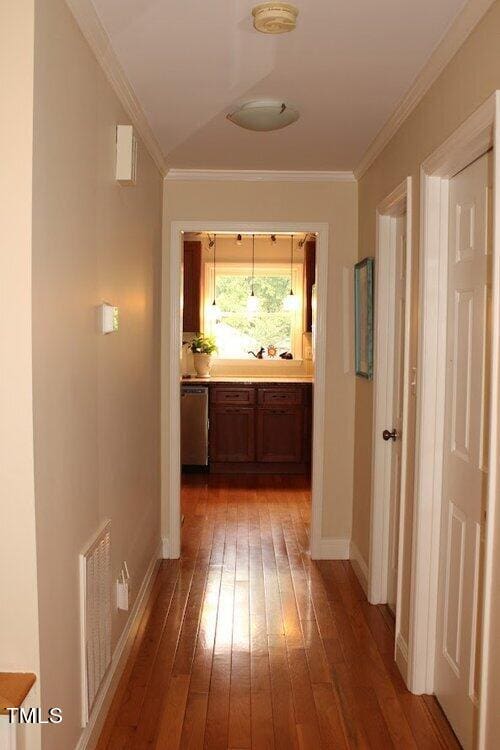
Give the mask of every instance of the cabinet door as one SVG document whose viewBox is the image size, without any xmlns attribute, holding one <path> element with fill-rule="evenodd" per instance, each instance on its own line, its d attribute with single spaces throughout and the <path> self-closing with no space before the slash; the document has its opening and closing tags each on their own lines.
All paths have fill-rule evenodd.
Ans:
<svg viewBox="0 0 500 750">
<path fill-rule="evenodd" d="M 197 241 L 184 241 L 183 286 L 183 332 L 189 332 L 196 333 L 201 330 L 201 273 L 202 249 L 201 242 Z"/>
<path fill-rule="evenodd" d="M 301 462 L 303 458 L 304 432 L 304 417 L 302 408 L 287 407 L 275 408 L 259 408 L 257 418 L 257 461 L 266 462 Z"/>
<path fill-rule="evenodd" d="M 312 332 L 312 290 L 315 283 L 316 248 L 316 243 L 314 240 L 306 242 L 305 248 L 304 265 L 304 288 L 305 310 L 305 331 Z"/>
<path fill-rule="evenodd" d="M 210 428 L 209 432 L 210 450 L 210 461 L 215 462 L 255 462 L 255 411 L 253 407 L 224 406 L 213 406 L 210 413 Z"/>
</svg>

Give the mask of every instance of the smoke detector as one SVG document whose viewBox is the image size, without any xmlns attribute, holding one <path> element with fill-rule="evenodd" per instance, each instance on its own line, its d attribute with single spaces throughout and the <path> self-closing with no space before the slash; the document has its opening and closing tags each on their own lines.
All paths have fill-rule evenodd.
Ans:
<svg viewBox="0 0 500 750">
<path fill-rule="evenodd" d="M 252 13 L 254 17 L 254 25 L 255 29 L 263 33 L 272 34 L 278 34 L 290 32 L 294 30 L 296 26 L 296 21 L 298 14 L 298 9 L 291 4 L 278 2 L 267 2 L 253 7 Z"/>
</svg>

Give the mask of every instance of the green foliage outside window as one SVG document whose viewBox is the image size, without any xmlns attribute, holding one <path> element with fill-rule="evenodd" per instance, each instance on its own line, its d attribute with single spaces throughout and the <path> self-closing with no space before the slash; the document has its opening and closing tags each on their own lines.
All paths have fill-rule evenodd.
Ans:
<svg viewBox="0 0 500 750">
<path fill-rule="evenodd" d="M 247 301 L 251 286 L 251 276 L 237 274 L 233 275 L 218 275 L 216 279 L 216 296 L 217 304 L 221 311 L 221 324 L 230 327 L 236 335 L 241 334 L 241 352 L 239 356 L 246 356 L 247 348 L 275 345 L 280 351 L 292 349 L 292 313 L 283 310 L 283 300 L 290 290 L 290 275 L 257 275 L 254 280 L 254 292 L 259 301 L 258 312 L 251 316 L 247 313 Z M 221 350 L 221 355 L 224 356 L 224 345 L 221 332 L 220 337 L 216 334 Z"/>
</svg>

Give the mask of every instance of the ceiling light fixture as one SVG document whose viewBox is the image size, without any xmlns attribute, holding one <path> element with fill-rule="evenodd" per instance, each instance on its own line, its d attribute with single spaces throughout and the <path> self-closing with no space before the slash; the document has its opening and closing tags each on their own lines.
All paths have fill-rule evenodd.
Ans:
<svg viewBox="0 0 500 750">
<path fill-rule="evenodd" d="M 272 34 L 280 34 L 293 31 L 296 27 L 296 21 L 298 14 L 298 9 L 294 6 L 288 3 L 278 2 L 267 2 L 253 7 L 252 13 L 254 20 L 254 25 L 255 29 L 263 33 Z"/>
<path fill-rule="evenodd" d="M 291 245 L 290 268 L 290 289 L 289 294 L 285 297 L 283 305 L 284 309 L 289 312 L 292 312 L 298 309 L 299 303 L 299 298 L 294 294 L 293 289 L 293 262 L 294 240 L 293 233 L 291 236 Z"/>
<path fill-rule="evenodd" d="M 292 106 L 279 100 L 258 100 L 244 103 L 232 112 L 227 115 L 227 119 L 239 126 L 246 129 L 256 131 L 271 131 L 283 128 L 298 120 L 299 116 L 298 110 Z"/>
<path fill-rule="evenodd" d="M 247 300 L 247 312 L 251 315 L 256 313 L 259 305 L 259 301 L 254 292 L 255 266 L 255 235 L 252 235 L 252 270 L 251 291 L 249 296 Z"/>
</svg>

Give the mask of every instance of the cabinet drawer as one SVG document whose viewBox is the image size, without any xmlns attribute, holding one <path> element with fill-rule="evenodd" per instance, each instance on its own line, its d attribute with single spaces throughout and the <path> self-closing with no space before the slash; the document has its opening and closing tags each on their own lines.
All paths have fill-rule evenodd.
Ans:
<svg viewBox="0 0 500 750">
<path fill-rule="evenodd" d="M 251 387 L 211 387 L 211 402 L 215 404 L 233 404 L 250 405 L 255 403 L 255 388 Z"/>
<path fill-rule="evenodd" d="M 303 401 L 303 390 L 299 387 L 292 388 L 288 387 L 262 387 L 258 389 L 258 401 L 259 405 L 264 406 L 291 405 L 301 405 Z"/>
</svg>

